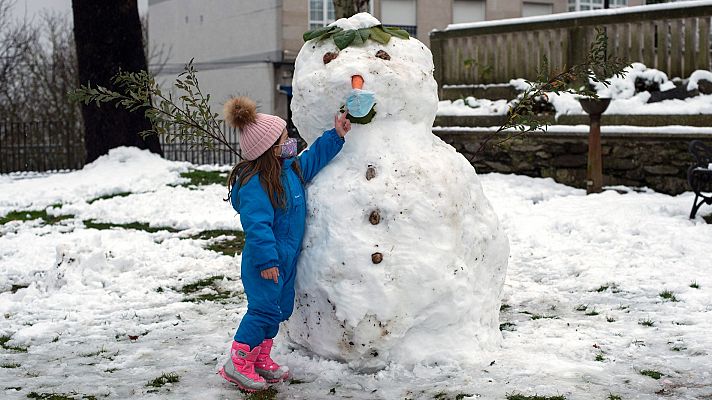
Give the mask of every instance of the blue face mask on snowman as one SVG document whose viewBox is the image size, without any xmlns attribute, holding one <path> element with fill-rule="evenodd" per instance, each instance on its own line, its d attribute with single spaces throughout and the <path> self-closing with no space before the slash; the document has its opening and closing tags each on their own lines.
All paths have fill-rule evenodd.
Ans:
<svg viewBox="0 0 712 400">
<path fill-rule="evenodd" d="M 375 104 L 375 93 L 369 91 L 358 89 L 353 89 L 346 100 L 346 108 L 348 109 L 348 113 L 353 116 L 359 118 L 367 115 Z"/>
</svg>

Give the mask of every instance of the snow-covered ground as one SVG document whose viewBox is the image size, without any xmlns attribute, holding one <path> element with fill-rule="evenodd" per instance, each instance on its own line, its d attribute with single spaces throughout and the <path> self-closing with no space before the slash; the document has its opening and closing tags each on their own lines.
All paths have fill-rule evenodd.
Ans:
<svg viewBox="0 0 712 400">
<path fill-rule="evenodd" d="M 25 399 L 32 392 L 115 398 L 237 399 L 244 396 L 215 374 L 246 305 L 239 274 L 239 259 L 206 249 L 206 240 L 193 238 L 197 232 L 208 229 L 240 229 L 239 219 L 223 199 L 228 192 L 219 184 L 183 188 L 180 173 L 199 166 L 166 161 L 136 149 L 119 149 L 80 171 L 65 173 L 0 176 L 0 216 L 13 211 L 47 210 L 48 215 L 71 214 L 76 216 L 49 225 L 37 220 L 8 222 L 0 226 L 0 398 Z M 701 219 L 687 220 L 693 196 L 689 193 L 673 197 L 646 190 L 638 191 L 621 188 L 594 195 L 546 180 L 513 175 L 489 174 L 480 176 L 484 189 L 506 228 L 512 247 L 501 315 L 503 348 L 489 355 L 485 365 L 417 366 L 410 371 L 395 364 L 374 375 L 355 374 L 344 365 L 290 349 L 279 342 L 277 359 L 290 365 L 296 382 L 274 386 L 279 399 L 455 399 L 468 398 L 503 399 L 509 393 L 561 395 L 568 399 L 607 399 L 612 394 L 624 399 L 698 399 L 712 397 L 712 280 L 710 254 L 712 227 Z M 117 227 L 103 231 L 85 226 L 84 220 L 116 223 L 140 222 L 184 231 L 147 231 Z M 147 385 L 148 381 L 174 372 L 180 381 L 157 387 Z M 182 301 L 199 295 L 230 294 L 221 301 Z M 185 286 L 202 280 L 206 287 L 191 293 Z M 124 194 L 94 201 L 99 195 Z M 699 214 L 712 213 L 708 205 Z"/>
</svg>

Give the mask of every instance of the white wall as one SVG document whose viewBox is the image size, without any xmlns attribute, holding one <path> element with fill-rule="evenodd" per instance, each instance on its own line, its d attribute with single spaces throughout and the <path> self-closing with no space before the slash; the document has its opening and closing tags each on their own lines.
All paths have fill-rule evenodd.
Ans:
<svg viewBox="0 0 712 400">
<path fill-rule="evenodd" d="M 553 5 L 551 4 L 531 2 L 523 2 L 522 17 L 526 17 L 542 15 L 546 15 L 553 14 Z"/>
<path fill-rule="evenodd" d="M 381 23 L 389 25 L 399 25 L 416 26 L 416 0 L 381 0 Z"/>
<path fill-rule="evenodd" d="M 461 23 L 483 21 L 486 19 L 486 0 L 453 0 L 453 23 Z"/>
<path fill-rule="evenodd" d="M 149 0 L 149 42 L 153 49 L 163 47 L 169 56 L 161 77 L 163 82 L 170 82 L 181 71 L 184 64 L 194 57 L 201 89 L 211 94 L 211 107 L 214 112 L 222 113 L 222 105 L 229 94 L 248 94 L 262 105 L 261 111 L 273 114 L 276 94 L 273 62 L 281 61 L 282 54 L 281 15 L 281 0 L 275 0 Z"/>
</svg>

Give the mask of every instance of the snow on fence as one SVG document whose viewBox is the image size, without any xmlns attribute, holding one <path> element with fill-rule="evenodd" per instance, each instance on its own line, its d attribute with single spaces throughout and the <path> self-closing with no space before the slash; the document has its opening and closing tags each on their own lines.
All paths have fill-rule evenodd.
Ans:
<svg viewBox="0 0 712 400">
<path fill-rule="evenodd" d="M 18 122 L 0 121 L 0 173 L 27 171 L 42 171 L 76 169 L 82 168 L 86 161 L 86 156 L 83 133 L 81 128 L 62 121 L 50 121 Z M 225 145 L 217 145 L 210 150 L 180 142 L 168 142 L 161 136 L 160 140 L 165 159 L 176 161 L 187 161 L 197 164 L 209 164 L 232 165 L 238 162 L 237 158 Z M 235 149 L 239 148 L 238 136 L 236 130 L 228 127 L 223 123 L 222 129 L 226 134 L 228 142 Z"/>
<path fill-rule="evenodd" d="M 595 36 L 595 27 L 604 27 L 609 37 L 609 50 L 611 54 L 632 62 L 642 62 L 649 67 L 664 71 L 671 77 L 688 76 L 697 69 L 710 70 L 710 18 L 712 14 L 712 0 L 659 5 L 558 14 L 547 16 L 451 25 L 446 30 L 430 32 L 430 40 L 435 66 L 435 76 L 440 85 L 496 83 L 507 82 L 513 78 L 535 79 L 537 70 L 543 57 L 547 56 L 552 70 L 582 62 Z"/>
</svg>

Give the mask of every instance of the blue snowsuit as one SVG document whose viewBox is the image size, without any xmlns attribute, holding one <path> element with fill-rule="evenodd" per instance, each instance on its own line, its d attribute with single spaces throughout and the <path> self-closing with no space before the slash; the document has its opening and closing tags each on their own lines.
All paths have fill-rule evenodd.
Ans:
<svg viewBox="0 0 712 400">
<path fill-rule="evenodd" d="M 304 186 L 292 167 L 292 162 L 299 162 L 304 183 L 310 182 L 318 172 L 336 156 L 343 146 L 344 141 L 334 129 L 327 131 L 299 156 L 283 161 L 281 179 L 285 192 L 286 208 L 274 208 L 257 175 L 254 176 L 241 186 L 237 183 L 233 186 L 231 196 L 233 208 L 239 213 L 246 240 L 242 255 L 241 272 L 242 280 L 248 302 L 248 309 L 235 334 L 234 341 L 246 344 L 253 348 L 266 339 L 273 339 L 278 331 L 280 322 L 287 320 L 292 315 L 295 294 L 294 287 L 297 263 L 305 230 L 306 204 L 306 194 Z M 279 267 L 278 283 L 261 277 L 260 272 L 273 267 Z"/>
</svg>

